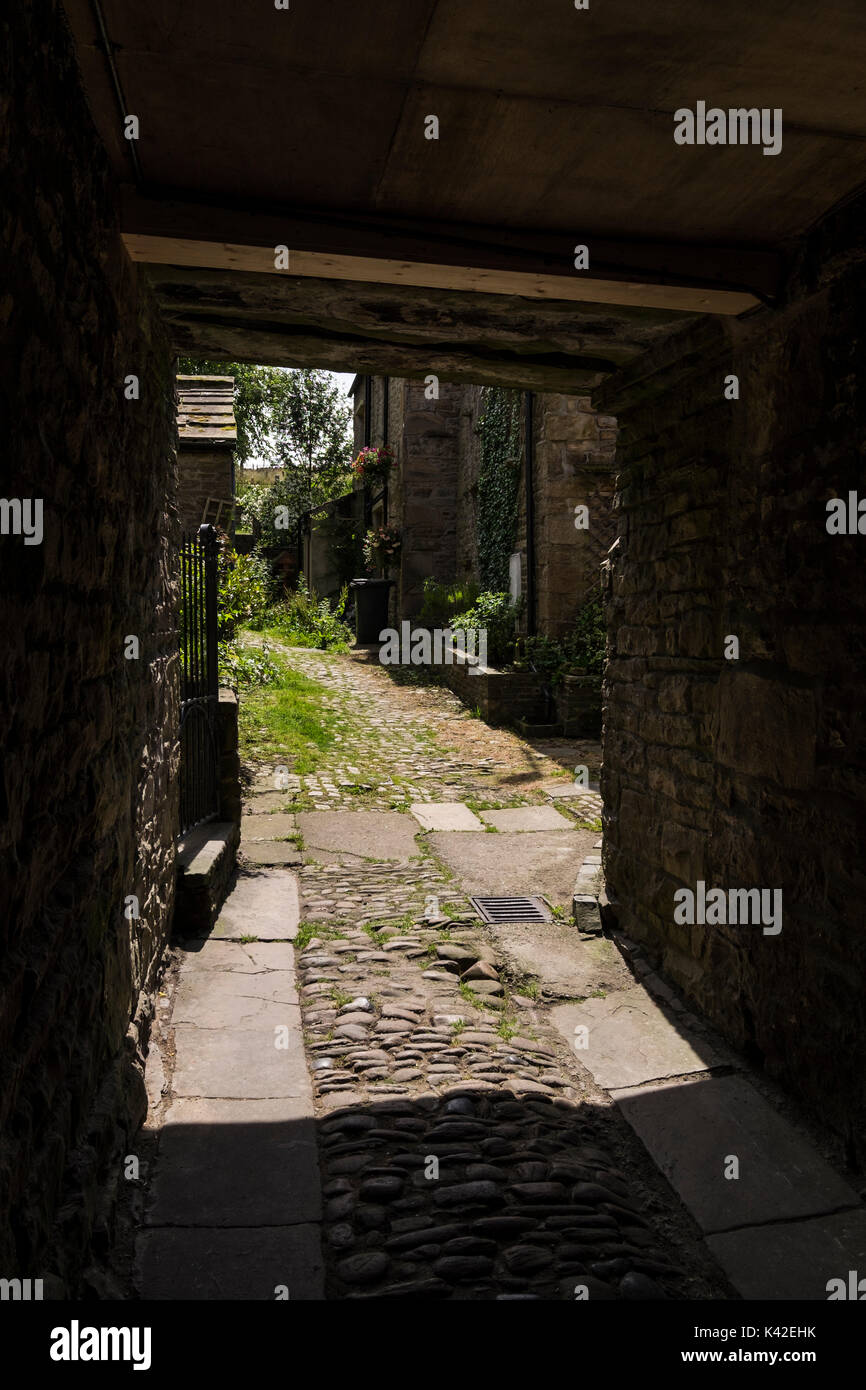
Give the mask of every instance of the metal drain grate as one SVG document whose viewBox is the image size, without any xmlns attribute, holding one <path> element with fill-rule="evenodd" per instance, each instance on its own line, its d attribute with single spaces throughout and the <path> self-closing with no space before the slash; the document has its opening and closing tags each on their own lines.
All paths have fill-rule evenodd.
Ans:
<svg viewBox="0 0 866 1390">
<path fill-rule="evenodd" d="M 473 897 L 469 899 L 485 921 L 498 924 L 550 922 L 553 916 L 540 897 L 511 896 L 509 897 Z"/>
</svg>

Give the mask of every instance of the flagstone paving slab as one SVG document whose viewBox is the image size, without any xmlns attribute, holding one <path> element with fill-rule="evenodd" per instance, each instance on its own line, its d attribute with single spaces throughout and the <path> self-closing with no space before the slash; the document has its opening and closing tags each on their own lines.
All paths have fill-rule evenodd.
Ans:
<svg viewBox="0 0 866 1390">
<path fill-rule="evenodd" d="M 395 861 L 406 861 L 418 855 L 419 849 L 415 839 L 419 827 L 411 816 L 397 812 L 374 810 L 330 811 L 302 813 L 297 816 L 298 828 L 303 836 L 305 853 L 317 857 L 317 851 L 324 851 L 337 855 L 350 855 L 362 859 L 366 857 Z"/>
<path fill-rule="evenodd" d="M 273 867 L 280 866 L 288 867 L 300 865 L 303 861 L 302 855 L 293 843 L 277 840 L 243 840 L 239 856 L 249 864 Z"/>
<path fill-rule="evenodd" d="M 570 1045 L 574 1045 L 575 1027 L 588 1028 L 588 1047 L 580 1052 L 580 1060 L 598 1084 L 606 1089 L 630 1087 L 655 1079 L 701 1072 L 726 1061 L 700 1034 L 688 1031 L 688 1022 L 678 1019 L 675 1026 L 640 984 L 609 994 L 605 998 L 587 998 L 582 1003 L 557 1006 L 552 1013 L 552 1021 Z"/>
<path fill-rule="evenodd" d="M 280 1011 L 284 1005 L 298 1005 L 298 998 L 293 971 L 270 970 L 266 972 L 247 975 L 232 971 L 209 971 L 187 972 L 181 976 L 173 1001 L 172 1021 L 176 1024 L 189 1023 L 205 1028 L 258 1028 L 267 1024 L 278 1025 L 282 1020 Z"/>
<path fill-rule="evenodd" d="M 220 912 L 215 926 L 210 934 L 212 939 L 238 939 L 244 936 L 253 936 L 260 939 L 289 940 L 296 936 L 299 922 L 299 908 L 297 884 L 294 875 L 280 871 L 240 872 L 233 888 Z M 300 862 L 300 857 L 291 846 L 295 858 Z"/>
<path fill-rule="evenodd" d="M 481 817 L 484 822 L 493 826 L 500 832 L 523 832 L 569 830 L 575 829 L 573 821 L 562 815 L 553 806 L 529 806 L 527 807 L 481 811 Z"/>
<path fill-rule="evenodd" d="M 585 853 L 589 852 L 596 835 L 590 831 L 573 829 L 568 831 L 462 834 L 433 833 L 429 837 L 430 847 L 457 877 L 466 893 L 486 895 L 540 895 L 548 897 L 553 904 L 570 910 L 574 881 Z"/>
<path fill-rule="evenodd" d="M 554 799 L 571 799 L 583 797 L 597 797 L 597 788 L 586 788 L 575 782 L 570 782 L 563 779 L 541 783 L 539 789 L 547 796 Z"/>
<path fill-rule="evenodd" d="M 274 1303 L 277 1289 L 286 1289 L 289 1302 L 318 1300 L 324 1298 L 324 1272 L 318 1224 L 310 1223 L 279 1227 L 175 1229 L 163 1228 L 144 1231 L 138 1241 L 138 1284 L 142 1299 L 249 1301 L 262 1299 Z"/>
<path fill-rule="evenodd" d="M 304 1058 L 300 1015 L 297 1007 L 281 1005 L 279 1023 L 232 1031 L 182 1024 L 173 1029 L 177 1056 L 172 1088 L 176 1096 L 233 1099 L 298 1098 L 310 1095 L 310 1083 Z M 287 1027 L 288 1047 L 278 1047 L 274 1026 Z"/>
<path fill-rule="evenodd" d="M 483 824 L 469 808 L 461 803 L 429 803 L 415 804 L 410 807 L 411 812 L 423 829 L 429 831 L 454 832 L 483 831 Z"/>
<path fill-rule="evenodd" d="M 744 1299 L 799 1300 L 828 1300 L 831 1291 L 827 1287 L 830 1280 L 843 1279 L 847 1299 L 864 1299 L 866 1287 L 852 1289 L 866 1273 L 866 1211 L 861 1208 L 802 1221 L 763 1225 L 708 1237 L 707 1244 Z M 850 1271 L 855 1271 L 855 1280 L 850 1279 Z"/>
<path fill-rule="evenodd" d="M 161 1135 L 148 1224 L 196 1226 L 283 1226 L 321 1220 L 320 1178 L 316 1142 L 316 1128 L 308 1098 L 297 1099 L 253 1100 L 174 1099 Z"/>
<path fill-rule="evenodd" d="M 242 826 L 243 831 L 244 818 L 274 812 L 285 812 L 291 800 L 291 792 L 287 790 L 251 794 L 245 802 L 243 807 Z"/>
<path fill-rule="evenodd" d="M 251 814 L 242 816 L 241 825 L 242 843 L 259 839 L 271 840 L 294 834 L 297 828 L 294 815 L 281 812 L 275 812 L 267 814 Z"/>
<path fill-rule="evenodd" d="M 205 940 L 186 940 L 179 952 L 178 968 L 181 975 L 197 971 L 218 973 L 228 971 L 250 975 L 271 971 L 294 972 L 294 954 L 289 941 L 260 941 L 256 940 L 243 942 L 209 938 Z"/>
<path fill-rule="evenodd" d="M 602 937 L 591 939 L 581 938 L 571 921 L 552 921 L 542 925 L 528 924 L 491 925 L 491 931 L 500 953 L 515 975 L 536 976 L 546 997 L 573 999 L 577 996 L 588 996 L 599 990 L 611 991 L 631 988 L 632 976 L 613 942 Z M 571 1044 L 573 1039 L 570 1033 L 567 1040 Z"/>
<path fill-rule="evenodd" d="M 755 1223 L 813 1215 L 859 1204 L 858 1195 L 833 1171 L 812 1146 L 741 1076 L 725 1076 L 694 1080 L 680 1080 L 658 1087 L 647 1086 L 616 1092 L 616 1101 L 660 1168 L 705 1231 L 716 1232 Z M 732 1156 L 739 1161 L 739 1177 L 726 1179 L 724 1172 Z"/>
</svg>

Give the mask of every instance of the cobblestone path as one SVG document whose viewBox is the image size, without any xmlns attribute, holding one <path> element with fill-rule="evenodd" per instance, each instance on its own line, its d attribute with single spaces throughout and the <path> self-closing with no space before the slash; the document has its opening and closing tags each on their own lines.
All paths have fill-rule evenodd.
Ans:
<svg viewBox="0 0 866 1390">
<path fill-rule="evenodd" d="M 318 1108 L 324 1205 L 324 1245 L 329 1297 L 647 1299 L 719 1296 L 666 1234 L 665 1203 L 648 1173 L 639 1176 L 615 1115 L 544 1026 L 539 1009 L 497 981 L 496 955 L 474 927 L 446 921 L 416 923 L 409 935 L 388 927 L 374 937 L 356 928 L 313 938 L 300 956 L 301 1003 Z"/>
<path fill-rule="evenodd" d="M 726 1297 L 690 1223 L 610 1101 L 547 1020 L 537 982 L 508 973 L 490 929 L 476 914 L 460 881 L 428 847 L 418 825 L 418 851 L 396 862 L 376 862 L 378 847 L 371 837 L 369 861 L 339 849 L 318 863 L 315 850 L 298 850 L 301 915 L 296 961 L 305 1043 L 314 1091 L 322 1185 L 327 1298 L 626 1299 Z M 307 826 L 335 820 L 314 812 L 369 811 L 371 819 L 421 803 L 460 802 L 476 809 L 554 804 L 570 827 L 598 830 L 598 794 L 573 795 L 572 768 L 582 762 L 597 776 L 598 748 L 593 743 L 531 746 L 507 731 L 490 729 L 443 689 L 398 686 L 383 671 L 355 659 L 291 650 L 290 664 L 327 688 L 326 704 L 339 722 L 336 745 L 316 774 L 274 790 L 274 763 L 252 767 L 248 813 L 295 815 Z"/>
<path fill-rule="evenodd" d="M 471 715 L 452 692 L 433 686 L 399 686 L 378 664 L 357 656 L 337 656 L 311 650 L 277 648 L 294 669 L 323 685 L 329 693 L 322 704 L 337 716 L 336 748 L 324 756 L 325 768 L 301 778 L 290 774 L 287 784 L 293 806 L 320 809 L 350 808 L 405 809 L 411 802 L 476 800 L 502 807 L 543 803 L 547 798 L 542 787 L 553 779 L 562 780 L 564 789 L 573 778 L 573 765 L 586 764 L 592 782 L 597 781 L 600 753 L 598 743 L 540 741 L 531 745 L 508 731 L 493 729 Z M 583 820 L 601 815 L 601 798 L 592 791 L 580 800 L 579 810 Z M 274 788 L 270 773 L 256 783 L 262 793 Z"/>
</svg>

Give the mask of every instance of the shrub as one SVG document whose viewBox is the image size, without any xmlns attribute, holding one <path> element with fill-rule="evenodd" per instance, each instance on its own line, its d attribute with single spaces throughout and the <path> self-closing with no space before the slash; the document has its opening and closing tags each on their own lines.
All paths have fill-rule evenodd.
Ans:
<svg viewBox="0 0 866 1390">
<path fill-rule="evenodd" d="M 424 595 L 423 604 L 419 614 L 419 623 L 434 627 L 446 627 L 454 616 L 472 608 L 479 595 L 479 585 L 473 580 L 442 583 L 428 577 L 424 582 Z"/>
<path fill-rule="evenodd" d="M 604 667 L 606 653 L 606 630 L 603 607 L 600 599 L 594 599 L 584 604 L 578 614 L 572 631 L 566 639 L 570 665 L 580 667 L 592 674 L 601 677 Z"/>
<path fill-rule="evenodd" d="M 267 642 L 260 648 L 242 648 L 233 642 L 220 642 L 219 647 L 219 684 L 233 689 L 236 694 L 241 691 L 272 684 L 282 676 L 282 669 L 271 657 Z"/>
<path fill-rule="evenodd" d="M 236 552 L 225 534 L 221 532 L 218 562 L 218 633 L 221 641 L 232 639 L 237 627 L 264 610 L 270 600 L 272 583 L 268 564 L 254 550 L 244 556 Z"/>
<path fill-rule="evenodd" d="M 578 613 L 571 631 L 559 640 L 543 636 L 527 637 L 522 644 L 527 661 L 551 687 L 557 685 L 569 670 L 582 670 L 595 678 L 600 686 L 604 666 L 606 647 L 606 632 L 601 602 L 595 599 L 585 603 Z"/>
<path fill-rule="evenodd" d="M 515 622 L 520 606 L 512 604 L 509 593 L 493 591 L 481 591 L 470 608 L 452 618 L 449 625 L 454 631 L 476 632 L 486 628 L 487 638 L 487 660 L 491 665 L 500 666 L 510 663 L 513 659 L 515 638 Z"/>
<path fill-rule="evenodd" d="M 333 609 L 327 598 L 320 599 L 309 590 L 302 574 L 295 589 L 285 600 L 262 611 L 249 624 L 253 629 L 273 631 L 290 645 L 321 648 L 325 650 L 347 651 L 353 637 L 351 631 L 342 620 L 346 605 L 348 592 L 347 585 L 343 586 L 336 605 Z"/>
</svg>

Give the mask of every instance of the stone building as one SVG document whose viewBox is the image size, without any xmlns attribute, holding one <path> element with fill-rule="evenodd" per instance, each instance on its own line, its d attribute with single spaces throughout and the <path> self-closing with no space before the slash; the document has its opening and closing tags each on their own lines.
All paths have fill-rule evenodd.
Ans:
<svg viewBox="0 0 866 1390">
<path fill-rule="evenodd" d="M 234 450 L 238 439 L 234 412 L 234 379 L 230 376 L 200 376 L 178 375 L 178 509 L 182 531 L 195 531 L 205 521 L 221 524 L 228 531 L 232 522 L 235 491 L 235 471 Z"/>
<path fill-rule="evenodd" d="M 512 594 L 523 599 L 522 629 L 555 637 L 566 633 L 583 602 L 600 594 L 600 567 L 615 536 L 613 511 L 616 421 L 596 413 L 588 397 L 512 392 L 517 423 L 514 459 L 496 461 L 503 472 L 513 471 L 513 510 L 502 542 L 504 557 L 510 557 Z M 385 500 L 371 513 L 370 525 L 386 517 L 401 531 L 402 547 L 396 606 L 400 618 L 416 616 L 422 604 L 424 580 L 472 579 L 485 586 L 479 555 L 480 493 L 483 486 L 479 420 L 494 388 L 440 383 L 433 388 L 421 381 L 358 375 L 352 385 L 355 447 L 391 445 L 397 458 Z M 585 506 L 585 519 L 576 513 Z"/>
</svg>

